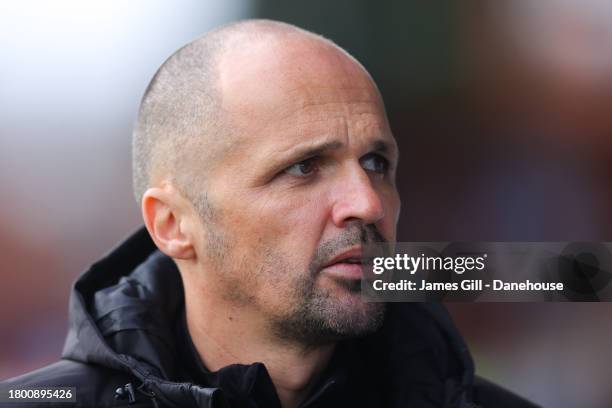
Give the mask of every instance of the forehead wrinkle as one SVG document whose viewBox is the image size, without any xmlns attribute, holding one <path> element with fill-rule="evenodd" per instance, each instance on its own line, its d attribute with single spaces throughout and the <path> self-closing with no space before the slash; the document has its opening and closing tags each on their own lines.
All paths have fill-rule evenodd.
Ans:
<svg viewBox="0 0 612 408">
<path fill-rule="evenodd" d="M 290 137 L 281 138 L 279 143 L 270 143 L 271 147 L 264 156 L 277 155 L 289 156 L 286 152 L 314 150 L 312 154 L 319 153 L 317 147 L 321 146 L 321 150 L 334 150 L 342 148 L 347 148 L 351 145 L 353 141 L 350 134 L 351 131 L 348 126 L 344 117 L 339 117 L 338 126 L 335 126 L 335 130 L 325 130 L 297 129 L 294 127 L 288 127 L 283 130 L 290 134 L 297 136 L 301 136 L 305 133 L 310 133 L 317 136 L 302 137 L 296 141 Z M 382 129 L 379 123 L 372 123 L 372 126 L 367 126 L 367 128 L 374 128 L 376 131 L 366 131 L 365 135 L 366 139 L 367 148 L 376 151 L 387 152 L 394 156 L 397 149 L 394 138 Z M 318 120 L 312 122 L 328 122 L 327 118 L 326 120 Z"/>
<path fill-rule="evenodd" d="M 307 143 L 310 138 L 312 144 L 318 143 L 319 137 L 326 138 L 339 138 L 344 140 L 347 146 L 355 130 L 360 133 L 372 138 L 377 138 L 388 141 L 389 146 L 394 146 L 394 140 L 383 118 L 373 112 L 362 112 L 353 114 L 348 118 L 344 115 L 340 114 L 324 117 L 311 116 L 306 118 L 299 117 L 294 120 L 287 120 L 283 123 L 273 123 L 265 126 L 248 138 L 247 144 L 252 146 L 256 142 L 259 146 L 272 145 L 274 149 L 284 145 L 283 150 L 288 150 L 298 144 Z M 267 134 L 273 134 L 278 137 L 261 138 Z M 372 117 L 371 121 L 364 117 Z M 316 126 L 321 123 L 324 126 Z"/>
<path fill-rule="evenodd" d="M 236 139 L 231 149 L 226 156 L 230 163 L 254 162 L 245 159 L 245 152 L 255 161 L 266 161 L 272 156 L 281 154 L 303 144 L 310 145 L 329 142 L 333 139 L 345 139 L 347 135 L 347 129 L 344 117 L 339 116 L 332 118 L 314 118 L 305 122 L 292 120 L 284 123 L 279 128 L 279 122 L 264 124 L 256 130 L 247 123 L 242 123 L 240 134 Z M 326 123 L 326 126 L 315 126 L 319 123 Z"/>
<path fill-rule="evenodd" d="M 284 126 L 278 128 L 274 131 L 281 136 L 282 142 L 286 141 L 289 143 L 296 138 L 303 140 L 310 138 L 309 134 L 328 134 L 332 137 L 341 137 L 349 140 L 352 135 L 355 127 L 359 133 L 367 133 L 367 136 L 377 136 L 384 138 L 391 135 L 386 132 L 384 124 L 377 119 L 377 115 L 367 112 L 356 114 L 356 116 L 371 116 L 376 119 L 373 122 L 365 119 L 348 119 L 341 115 L 325 118 L 314 118 L 296 123 L 288 123 Z M 328 124 L 328 126 L 322 127 L 311 126 L 319 124 Z M 354 125 L 359 124 L 359 126 L 353 126 L 348 123 L 352 121 Z M 363 126 L 361 122 L 366 122 Z M 369 129 L 375 129 L 371 132 Z"/>
<path fill-rule="evenodd" d="M 303 109 L 295 107 L 285 112 L 281 116 L 265 122 L 252 121 L 247 117 L 244 121 L 240 120 L 240 136 L 239 140 L 245 148 L 255 145 L 261 146 L 271 144 L 277 145 L 287 143 L 292 145 L 299 141 L 311 138 L 313 134 L 329 134 L 333 136 L 349 137 L 349 130 L 356 129 L 360 134 L 362 129 L 375 129 L 375 131 L 366 130 L 367 133 L 373 136 L 388 137 L 392 138 L 386 122 L 386 118 L 378 109 L 368 109 L 372 106 L 368 103 L 364 104 L 359 102 L 357 107 L 352 106 L 349 113 L 343 108 L 331 113 L 329 109 L 323 109 L 320 113 L 315 107 Z M 336 102 L 329 102 L 324 105 L 329 105 Z M 362 109 L 363 104 L 369 108 Z"/>
<path fill-rule="evenodd" d="M 386 127 L 384 121 L 377 112 L 368 111 L 358 112 L 351 112 L 348 117 L 342 112 L 336 112 L 331 115 L 327 112 L 310 111 L 307 106 L 307 115 L 303 116 L 304 112 L 299 108 L 285 114 L 273 122 L 257 124 L 247 120 L 239 125 L 242 136 L 237 138 L 233 137 L 224 144 L 228 147 L 234 148 L 238 142 L 248 146 L 266 144 L 270 143 L 277 146 L 284 142 L 288 143 L 288 149 L 295 145 L 295 139 L 301 141 L 311 138 L 313 134 L 328 134 L 332 137 L 340 136 L 344 138 L 349 136 L 349 122 L 358 123 L 360 128 L 377 128 L 376 133 L 384 136 Z M 271 133 L 281 136 L 277 138 L 264 137 Z M 363 117 L 373 117 L 371 121 Z M 324 105 L 332 104 L 335 102 L 329 102 Z M 364 127 L 361 122 L 367 122 Z M 325 126 L 316 126 L 321 124 Z"/>
<path fill-rule="evenodd" d="M 348 103 L 332 101 L 319 103 L 317 102 L 305 103 L 300 106 L 289 109 L 280 116 L 276 118 L 277 124 L 281 123 L 279 129 L 283 131 L 295 126 L 305 126 L 312 124 L 341 121 L 345 122 L 364 121 L 358 117 L 372 116 L 376 125 L 381 128 L 385 127 L 384 123 L 386 119 L 377 108 L 371 109 L 370 101 L 357 101 Z M 334 106 L 338 105 L 338 109 L 326 109 Z M 266 126 L 267 128 L 276 125 L 272 123 Z M 320 112 L 318 108 L 322 109 Z"/>
<path fill-rule="evenodd" d="M 379 97 L 371 92 L 371 89 L 364 87 L 349 87 L 327 86 L 321 86 L 303 85 L 286 91 L 287 96 L 298 109 L 305 109 L 311 106 L 324 106 L 332 104 L 344 104 L 348 106 L 361 105 L 370 105 L 377 106 L 379 103 Z"/>
<path fill-rule="evenodd" d="M 319 146 L 325 146 L 339 148 L 346 145 L 346 132 L 342 132 L 347 128 L 343 122 L 339 122 L 333 129 L 308 129 L 307 125 L 288 127 L 282 130 L 283 134 L 281 135 L 280 140 L 276 139 L 275 143 L 268 143 L 272 147 L 268 150 L 271 154 L 282 155 L 288 152 L 300 150 L 305 150 Z"/>
<path fill-rule="evenodd" d="M 329 90 L 336 91 L 341 91 L 344 93 L 351 93 L 351 95 L 355 94 L 373 96 L 373 85 L 369 83 L 365 86 L 339 86 L 336 84 L 325 85 L 303 84 L 289 88 L 284 92 L 292 98 L 294 94 L 311 95 L 319 95 L 318 91 L 325 91 Z M 373 99 L 378 99 L 378 94 L 377 96 Z M 318 92 L 311 92 L 316 91 Z"/>
</svg>

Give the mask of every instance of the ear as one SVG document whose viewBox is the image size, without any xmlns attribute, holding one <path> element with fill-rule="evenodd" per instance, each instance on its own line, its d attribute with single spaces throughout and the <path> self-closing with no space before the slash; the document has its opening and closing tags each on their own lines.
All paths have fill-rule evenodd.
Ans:
<svg viewBox="0 0 612 408">
<path fill-rule="evenodd" d="M 141 204 L 141 209 L 145 225 L 156 246 L 164 253 L 170 257 L 177 259 L 189 259 L 195 257 L 195 252 L 193 243 L 187 229 L 189 214 L 184 202 L 183 204 L 184 199 L 177 190 L 167 183 L 161 187 L 154 187 L 150 188 L 144 193 Z"/>
</svg>

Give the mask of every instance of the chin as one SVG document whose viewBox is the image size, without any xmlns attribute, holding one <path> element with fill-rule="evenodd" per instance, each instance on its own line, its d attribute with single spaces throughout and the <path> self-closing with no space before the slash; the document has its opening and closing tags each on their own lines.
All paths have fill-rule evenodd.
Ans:
<svg viewBox="0 0 612 408">
<path fill-rule="evenodd" d="M 385 311 L 385 303 L 366 302 L 358 291 L 350 290 L 342 286 L 334 285 L 333 289 L 329 287 L 319 287 L 308 295 L 300 298 L 297 308 L 282 318 L 276 320 L 274 326 L 276 335 L 287 340 L 297 341 L 307 346 L 315 346 L 332 343 L 347 339 L 365 336 L 378 330 L 383 323 Z"/>
<path fill-rule="evenodd" d="M 335 313 L 330 322 L 332 327 L 336 327 L 337 333 L 343 337 L 357 337 L 372 333 L 379 329 L 383 322 L 386 308 L 384 303 L 376 303 L 364 301 L 359 293 L 355 293 L 351 292 L 339 299 L 337 305 Z"/>
</svg>

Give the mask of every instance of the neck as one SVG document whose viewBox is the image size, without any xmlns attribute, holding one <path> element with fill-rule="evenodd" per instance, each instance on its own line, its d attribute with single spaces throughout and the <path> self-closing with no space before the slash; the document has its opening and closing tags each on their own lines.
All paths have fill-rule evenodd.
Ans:
<svg viewBox="0 0 612 408">
<path fill-rule="evenodd" d="M 335 344 L 313 347 L 279 339 L 270 334 L 269 326 L 259 315 L 245 307 L 236 306 L 211 294 L 192 293 L 186 290 L 185 297 L 188 329 L 195 347 L 202 361 L 209 370 L 216 371 L 230 364 L 252 364 L 259 361 L 264 364 L 271 378 L 283 408 L 297 407 L 299 403 L 303 401 L 326 367 L 334 350 Z"/>
</svg>

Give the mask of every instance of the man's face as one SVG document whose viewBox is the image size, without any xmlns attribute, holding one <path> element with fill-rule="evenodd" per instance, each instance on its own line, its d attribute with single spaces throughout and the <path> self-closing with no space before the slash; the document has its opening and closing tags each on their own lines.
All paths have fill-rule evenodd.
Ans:
<svg viewBox="0 0 612 408">
<path fill-rule="evenodd" d="M 254 46 L 226 57 L 220 66 L 224 116 L 231 121 L 235 138 L 207 175 L 205 189 L 214 215 L 203 223 L 203 251 L 215 266 L 209 273 L 225 300 L 253 311 L 267 323 L 277 337 L 311 343 L 331 341 L 372 331 L 379 325 L 384 309 L 382 304 L 363 302 L 359 292 L 362 266 L 357 263 L 365 244 L 395 239 L 400 202 L 394 180 L 398 153 L 378 92 L 362 69 L 340 52 L 326 47 L 298 44 L 293 47 Z M 222 243 L 204 242 L 218 238 Z"/>
</svg>

